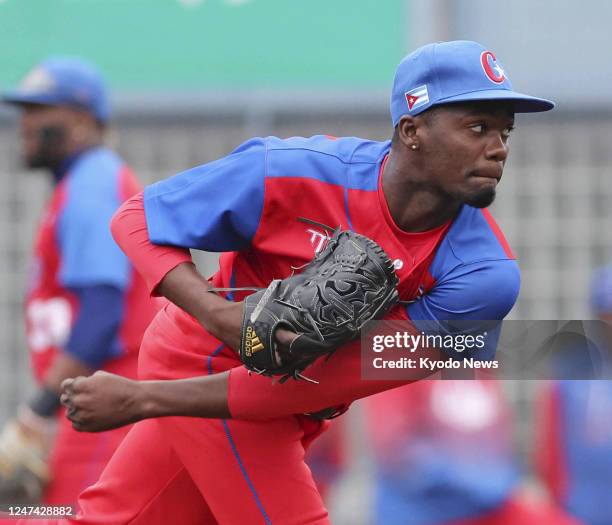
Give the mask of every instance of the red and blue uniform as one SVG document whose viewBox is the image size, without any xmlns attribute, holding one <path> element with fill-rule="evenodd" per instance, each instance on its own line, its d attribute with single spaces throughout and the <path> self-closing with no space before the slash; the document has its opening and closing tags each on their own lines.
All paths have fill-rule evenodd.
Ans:
<svg viewBox="0 0 612 525">
<path fill-rule="evenodd" d="M 612 512 L 610 494 L 612 484 L 612 386 L 608 380 L 559 380 L 549 384 L 541 399 L 542 411 L 539 418 L 539 437 L 537 462 L 540 475 L 557 503 L 586 525 L 602 525 L 610 523 Z"/>
<path fill-rule="evenodd" d="M 255 139 L 244 144 L 227 157 L 150 186 L 145 191 L 145 207 L 148 231 L 152 243 L 216 251 L 232 251 L 222 256 L 220 272 L 215 276 L 215 282 L 223 286 L 267 285 L 271 279 L 288 275 L 291 266 L 311 259 L 324 232 L 298 221 L 302 217 L 335 226 L 353 229 L 377 240 L 394 261 L 400 280 L 400 295 L 414 297 L 420 286 L 434 288 L 425 298 L 409 307 L 408 315 L 413 319 L 451 319 L 468 315 L 473 319 L 501 319 L 515 300 L 519 285 L 519 271 L 510 249 L 488 211 L 464 206 L 452 225 L 446 225 L 430 232 L 410 233 L 400 230 L 394 223 L 383 195 L 379 173 L 390 148 L 390 142 L 374 142 L 355 138 L 335 139 L 319 136 L 308 139 Z M 426 269 L 419 264 L 431 255 L 426 247 L 447 232 L 434 259 Z M 471 292 L 454 297 L 452 303 L 444 300 L 451 290 L 457 293 L 462 289 Z M 417 267 L 422 283 L 405 280 Z M 499 298 L 494 300 L 486 295 L 493 284 Z"/>
<path fill-rule="evenodd" d="M 529 525 L 536 523 L 554 523 L 558 525 L 568 525 L 576 523 L 560 509 L 545 502 L 527 502 L 519 494 L 520 474 L 511 441 L 512 428 L 509 410 L 498 382 L 474 379 L 470 381 L 425 380 L 366 399 L 365 406 L 375 465 L 374 523 L 388 525 L 410 523 L 416 525 Z"/>
<path fill-rule="evenodd" d="M 172 267 L 189 259 L 187 248 L 226 252 L 221 257 L 219 272 L 212 277 L 213 284 L 224 287 L 265 286 L 273 279 L 287 277 L 292 269 L 309 261 L 325 240 L 325 231 L 302 222 L 300 218 L 351 229 L 375 239 L 394 260 L 402 300 L 419 299 L 407 307 L 397 306 L 389 316 L 398 319 L 502 319 L 513 306 L 519 289 L 519 269 L 502 235 L 488 211 L 463 206 L 455 220 L 426 233 L 403 232 L 393 221 L 381 187 L 382 168 L 390 149 L 390 142 L 318 136 L 283 140 L 272 137 L 248 141 L 226 157 L 147 187 L 144 194 L 127 201 L 113 221 L 114 234 L 152 290 Z M 328 523 L 328 517 L 304 460 L 304 450 L 326 424 L 302 414 L 349 403 L 358 398 L 403 384 L 397 381 L 362 381 L 358 342 L 339 349 L 330 360 L 309 367 L 309 376 L 319 381 L 318 385 L 297 381 L 275 384 L 268 378 L 248 374 L 233 351 L 204 330 L 195 319 L 171 303 L 159 312 L 145 335 L 139 358 L 139 376 L 144 379 L 166 379 L 198 376 L 230 370 L 229 405 L 234 420 L 217 420 L 171 417 L 137 423 L 122 444 L 98 483 L 80 495 L 81 523 L 164 523 L 151 516 L 165 516 L 168 509 L 193 508 L 193 515 L 181 517 L 183 523 L 261 524 Z M 241 292 L 228 295 L 229 300 L 242 300 Z M 133 489 L 138 493 L 128 500 L 122 495 Z"/>
<path fill-rule="evenodd" d="M 135 377 L 138 351 L 144 331 L 156 312 L 156 306 L 150 298 L 144 282 L 112 239 L 109 226 L 110 219 L 123 201 L 140 191 L 139 183 L 121 159 L 107 148 L 98 147 L 84 151 L 68 161 L 57 175 L 57 184 L 42 216 L 35 239 L 25 306 L 26 332 L 34 374 L 38 383 L 42 381 L 59 352 L 65 352 L 93 369 L 100 368 L 124 375 Z M 61 417 L 58 432 L 50 458 L 52 480 L 46 492 L 45 502 L 63 504 L 75 502 L 79 492 L 97 478 L 126 431 L 122 430 L 95 435 L 77 434 L 65 417 Z"/>
<path fill-rule="evenodd" d="M 567 338 L 559 338 L 555 343 L 556 351 L 552 363 L 556 377 L 566 378 L 549 381 L 540 393 L 540 411 L 537 420 L 536 466 L 541 479 L 549 490 L 554 501 L 586 525 L 602 525 L 610 523 L 612 518 L 612 502 L 610 498 L 612 487 L 612 384 L 606 379 L 593 380 L 589 378 L 608 378 L 611 367 L 612 345 L 611 317 L 612 309 L 612 267 L 604 267 L 596 269 L 591 278 L 590 295 L 591 309 L 600 321 L 591 323 L 589 333 L 597 336 L 598 345 L 570 331 Z"/>
<path fill-rule="evenodd" d="M 439 525 L 470 517 L 479 517 L 501 506 L 516 488 L 518 480 L 510 438 L 510 421 L 498 384 L 493 381 L 459 381 L 427 380 L 370 398 L 365 403 L 368 425 L 375 462 L 375 523 L 389 525 L 409 523 L 416 525 Z"/>
</svg>

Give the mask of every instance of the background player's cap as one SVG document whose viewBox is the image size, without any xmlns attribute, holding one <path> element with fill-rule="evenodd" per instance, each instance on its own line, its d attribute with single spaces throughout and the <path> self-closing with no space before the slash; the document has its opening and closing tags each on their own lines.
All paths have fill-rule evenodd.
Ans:
<svg viewBox="0 0 612 525">
<path fill-rule="evenodd" d="M 515 92 L 504 69 L 494 53 L 476 42 L 466 41 L 451 41 L 426 45 L 416 50 L 403 59 L 397 68 L 391 96 L 391 115 L 394 128 L 404 114 L 417 115 L 433 106 L 458 102 L 492 100 L 514 101 L 515 112 L 537 112 L 551 110 L 554 106 L 554 102 Z"/>
<path fill-rule="evenodd" d="M 81 59 L 65 57 L 52 57 L 39 64 L 27 74 L 17 89 L 3 94 L 2 98 L 4 102 L 20 105 L 25 104 L 33 104 L 76 107 L 89 111 L 99 122 L 106 122 L 109 117 L 109 109 L 105 84 L 102 76 L 95 66 Z"/>
</svg>

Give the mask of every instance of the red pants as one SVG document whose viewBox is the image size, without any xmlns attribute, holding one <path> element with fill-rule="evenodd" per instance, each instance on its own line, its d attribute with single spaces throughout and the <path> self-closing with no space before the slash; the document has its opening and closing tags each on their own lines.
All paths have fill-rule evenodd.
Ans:
<svg viewBox="0 0 612 525">
<path fill-rule="evenodd" d="M 159 525 L 171 523 L 194 524 L 248 525 L 253 524 L 311 525 L 328 524 L 327 512 L 304 460 L 305 448 L 312 439 L 321 433 L 325 425 L 306 417 L 291 416 L 262 422 L 175 417 L 146 421 L 136 424 L 122 443 L 95 485 L 85 490 L 79 498 L 80 513 L 76 519 L 47 521 L 46 523 L 75 523 L 91 525 Z M 194 376 L 217 372 L 238 365 L 235 355 L 210 335 L 203 333 L 189 335 L 167 317 L 163 310 L 146 332 L 140 354 L 139 370 L 141 377 L 164 379 Z"/>
<path fill-rule="evenodd" d="M 51 475 L 51 481 L 45 492 L 43 499 L 43 504 L 64 505 L 75 505 L 79 494 L 98 479 L 104 468 L 131 427 L 126 427 L 96 434 L 79 433 L 74 430 L 63 409 L 58 420 L 58 430 L 50 456 L 49 463 Z M 128 377 L 135 378 L 137 373 L 137 355 L 131 355 L 112 361 L 104 370 Z"/>
</svg>

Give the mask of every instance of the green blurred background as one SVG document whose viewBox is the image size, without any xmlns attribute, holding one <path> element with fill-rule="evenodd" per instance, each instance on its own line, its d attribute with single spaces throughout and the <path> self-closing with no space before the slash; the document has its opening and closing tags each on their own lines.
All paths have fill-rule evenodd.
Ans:
<svg viewBox="0 0 612 525">
<path fill-rule="evenodd" d="M 231 2 L 219 0 L 174 2 L 166 0 L 41 0 L 36 3 L 9 1 L 0 6 L 0 48 L 12 51 L 1 53 L 0 66 L 4 82 L 11 84 L 19 80 L 29 65 L 51 54 L 79 54 L 97 63 L 105 72 L 111 85 L 117 89 L 228 88 L 305 87 L 342 87 L 351 89 L 386 85 L 395 66 L 404 53 L 408 36 L 405 30 L 405 0 L 393 0 L 357 2 L 349 0 L 312 0 L 305 2 L 278 0 Z"/>
</svg>

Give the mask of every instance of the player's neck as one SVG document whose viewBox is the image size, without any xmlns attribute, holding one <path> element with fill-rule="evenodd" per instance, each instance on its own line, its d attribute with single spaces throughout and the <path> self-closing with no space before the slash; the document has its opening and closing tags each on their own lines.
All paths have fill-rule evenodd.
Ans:
<svg viewBox="0 0 612 525">
<path fill-rule="evenodd" d="M 424 232 L 440 226 L 452 219 L 457 213 L 461 205 L 461 202 L 441 192 L 436 188 L 426 182 L 420 181 L 416 178 L 407 177 L 406 173 L 417 169 L 417 168 L 401 164 L 394 155 L 390 155 L 385 165 L 382 177 L 382 187 L 384 196 L 394 221 L 399 228 L 407 232 Z"/>
<path fill-rule="evenodd" d="M 56 165 L 49 166 L 49 170 L 53 177 L 55 184 L 58 184 L 71 169 L 82 155 L 89 150 L 98 146 L 101 144 L 94 144 L 90 145 L 84 145 L 80 148 L 76 148 L 59 160 Z"/>
<path fill-rule="evenodd" d="M 99 147 L 103 144 L 103 137 L 96 133 L 92 133 L 88 135 L 83 137 L 79 137 L 79 139 L 68 143 L 66 152 L 67 156 L 76 156 L 86 151 L 94 148 Z"/>
</svg>

